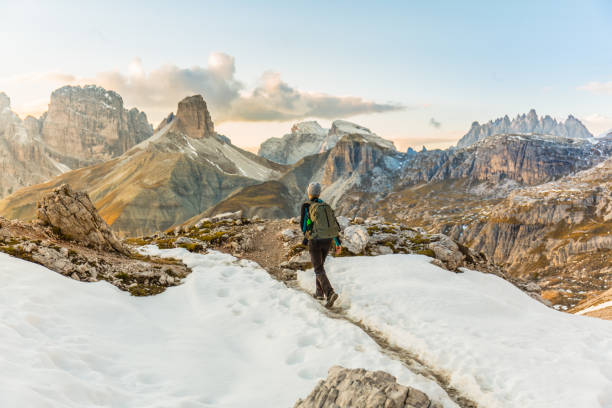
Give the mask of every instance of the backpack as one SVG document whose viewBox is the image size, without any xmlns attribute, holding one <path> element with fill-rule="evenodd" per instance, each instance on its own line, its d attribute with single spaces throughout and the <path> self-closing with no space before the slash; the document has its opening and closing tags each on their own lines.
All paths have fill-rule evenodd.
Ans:
<svg viewBox="0 0 612 408">
<path fill-rule="evenodd" d="M 312 230 L 310 234 L 310 239 L 329 239 L 337 237 L 341 231 L 333 210 L 330 205 L 322 201 L 310 204 L 309 209 L 309 217 L 313 224 Z"/>
</svg>

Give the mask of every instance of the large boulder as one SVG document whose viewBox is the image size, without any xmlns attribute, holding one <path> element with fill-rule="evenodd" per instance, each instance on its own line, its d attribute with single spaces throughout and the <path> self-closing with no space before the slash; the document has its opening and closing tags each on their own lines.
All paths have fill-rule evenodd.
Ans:
<svg viewBox="0 0 612 408">
<path fill-rule="evenodd" d="M 61 234 L 64 238 L 76 240 L 83 245 L 102 250 L 109 250 L 127 254 L 126 248 L 121 244 L 108 225 L 99 215 L 92 203 L 87 193 L 73 191 L 68 184 L 63 184 L 46 195 L 37 203 L 37 218 Z"/>
<path fill-rule="evenodd" d="M 343 230 L 342 237 L 343 235 L 342 245 L 350 252 L 354 254 L 361 254 L 367 246 L 369 238 L 368 232 L 366 228 L 360 225 L 350 225 Z"/>
<path fill-rule="evenodd" d="M 430 237 L 431 242 L 427 246 L 435 253 L 435 258 L 440 260 L 451 270 L 456 270 L 458 267 L 463 266 L 464 256 L 456 242 L 444 234 L 435 234 Z"/>
<path fill-rule="evenodd" d="M 293 408 L 341 408 L 345 407 L 358 408 L 440 408 L 440 403 L 432 402 L 427 395 L 420 391 L 397 383 L 395 377 L 383 371 L 368 371 L 364 369 L 348 369 L 338 366 L 334 366 L 329 369 L 328 378 L 324 381 L 320 381 L 310 395 L 304 400 L 299 400 Z"/>
</svg>

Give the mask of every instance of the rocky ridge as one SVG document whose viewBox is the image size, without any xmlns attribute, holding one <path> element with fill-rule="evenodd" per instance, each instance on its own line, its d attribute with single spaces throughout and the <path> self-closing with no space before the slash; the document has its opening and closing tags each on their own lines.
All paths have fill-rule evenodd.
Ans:
<svg viewBox="0 0 612 408">
<path fill-rule="evenodd" d="M 370 371 L 363 369 L 349 369 L 338 366 L 332 366 L 329 371 L 327 379 L 320 381 L 312 392 L 303 400 L 298 400 L 293 408 L 338 408 L 342 407 L 363 408 L 376 408 L 380 407 L 393 408 L 442 408 L 440 404 L 431 401 L 427 395 L 420 391 L 397 383 L 396 377 L 382 371 Z"/>
<path fill-rule="evenodd" d="M 182 279 L 190 273 L 189 269 L 179 261 L 171 259 L 164 259 L 139 255 L 136 251 L 118 241 L 113 232 L 101 219 L 93 207 L 87 195 L 80 192 L 75 192 L 68 186 L 62 186 L 43 198 L 39 205 L 39 218 L 32 222 L 25 222 L 0 218 L 0 251 L 28 261 L 38 263 L 63 275 L 79 281 L 92 282 L 104 280 L 136 296 L 145 296 L 162 292 L 168 287 L 180 284 Z"/>
<path fill-rule="evenodd" d="M 479 141 L 498 134 L 536 134 L 557 136 L 565 138 L 572 138 L 589 139 L 593 136 L 580 121 L 570 114 L 565 122 L 559 122 L 548 115 L 539 118 L 534 108 L 526 114 L 519 115 L 511 120 L 507 115 L 502 118 L 490 121 L 482 125 L 477 122 L 473 122 L 470 129 L 467 134 L 460 139 L 457 145 L 460 148 L 469 146 Z"/>
</svg>

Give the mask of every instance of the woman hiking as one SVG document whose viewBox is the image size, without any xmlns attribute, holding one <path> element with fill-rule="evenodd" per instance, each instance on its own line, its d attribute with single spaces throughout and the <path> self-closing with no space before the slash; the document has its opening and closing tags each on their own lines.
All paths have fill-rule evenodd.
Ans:
<svg viewBox="0 0 612 408">
<path fill-rule="evenodd" d="M 337 255 L 341 250 L 341 242 L 339 236 L 340 228 L 333 211 L 330 205 L 322 201 L 319 197 L 321 193 L 321 184 L 314 182 L 309 185 L 307 191 L 308 197 L 308 201 L 303 204 L 300 211 L 301 217 L 300 225 L 304 234 L 304 239 L 303 243 L 307 244 L 315 274 L 316 280 L 316 287 L 315 298 L 319 300 L 327 299 L 325 307 L 331 308 L 338 297 L 327 277 L 324 267 L 324 263 L 333 241 L 335 242 Z"/>
</svg>

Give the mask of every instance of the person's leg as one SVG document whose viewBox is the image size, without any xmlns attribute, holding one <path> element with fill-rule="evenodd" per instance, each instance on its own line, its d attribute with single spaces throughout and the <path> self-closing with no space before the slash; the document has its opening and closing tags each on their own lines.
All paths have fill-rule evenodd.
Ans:
<svg viewBox="0 0 612 408">
<path fill-rule="evenodd" d="M 320 259 L 320 263 L 315 270 L 317 281 L 321 288 L 326 298 L 330 299 L 329 298 L 334 292 L 333 288 L 330 283 L 325 271 L 324 267 L 324 263 L 329 251 L 331 244 L 331 239 L 324 239 L 322 240 L 317 240 L 315 244 L 314 244 L 318 250 L 318 256 Z"/>
<path fill-rule="evenodd" d="M 316 285 L 315 298 L 320 299 L 324 297 L 325 293 L 322 286 L 320 281 L 317 277 L 319 272 L 323 266 L 324 261 L 321 257 L 322 254 L 316 241 L 311 239 L 308 243 L 308 247 L 311 259 L 312 264 L 315 272 L 315 278 Z"/>
</svg>

